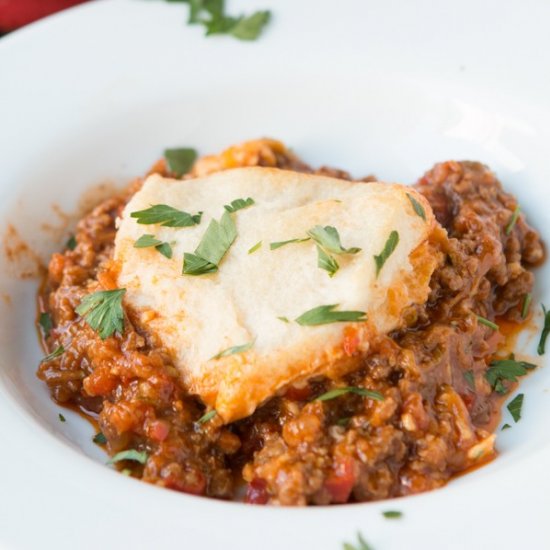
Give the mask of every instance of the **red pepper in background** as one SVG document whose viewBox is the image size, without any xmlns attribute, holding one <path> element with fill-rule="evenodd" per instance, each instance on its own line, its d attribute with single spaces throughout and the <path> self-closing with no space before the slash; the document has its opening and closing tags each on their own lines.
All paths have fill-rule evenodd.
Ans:
<svg viewBox="0 0 550 550">
<path fill-rule="evenodd" d="M 88 0 L 0 0 L 0 33 L 8 32 L 30 23 L 53 13 L 84 2 Z"/>
</svg>

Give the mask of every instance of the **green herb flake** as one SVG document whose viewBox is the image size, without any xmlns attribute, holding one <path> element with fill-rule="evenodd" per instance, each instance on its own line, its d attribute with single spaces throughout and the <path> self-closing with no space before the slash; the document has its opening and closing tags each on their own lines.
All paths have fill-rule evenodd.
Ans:
<svg viewBox="0 0 550 550">
<path fill-rule="evenodd" d="M 521 411 L 523 403 L 524 398 L 524 394 L 520 393 L 506 406 L 512 416 L 515 423 L 517 423 L 521 418 Z"/>
<path fill-rule="evenodd" d="M 320 402 L 331 400 L 346 394 L 351 393 L 365 397 L 368 397 L 374 400 L 379 401 L 383 401 L 384 397 L 381 393 L 376 391 L 364 388 L 351 386 L 347 387 L 336 388 L 322 394 L 314 399 L 312 401 L 322 401 Z"/>
<path fill-rule="evenodd" d="M 172 248 L 170 244 L 166 242 L 164 242 L 161 244 L 156 246 L 155 249 L 162 255 L 168 259 L 171 259 L 173 254 Z"/>
<path fill-rule="evenodd" d="M 228 205 L 224 205 L 225 210 L 231 213 L 233 213 L 239 210 L 246 208 L 255 204 L 255 201 L 249 197 L 245 199 L 240 198 L 234 200 Z"/>
<path fill-rule="evenodd" d="M 67 249 L 71 250 L 71 251 L 75 249 L 77 245 L 77 243 L 76 239 L 74 235 L 71 235 L 68 239 L 65 246 L 66 246 Z"/>
<path fill-rule="evenodd" d="M 473 390 L 475 390 L 475 381 L 474 374 L 472 370 L 468 370 L 463 373 L 463 375 L 469 387 Z"/>
<path fill-rule="evenodd" d="M 248 254 L 252 254 L 261 248 L 262 244 L 262 241 L 260 241 L 254 245 L 248 250 Z"/>
<path fill-rule="evenodd" d="M 336 421 L 336 425 L 342 427 L 347 427 L 350 421 L 351 421 L 351 417 L 342 417 Z"/>
<path fill-rule="evenodd" d="M 146 464 L 148 457 L 148 453 L 145 451 L 139 451 L 132 449 L 126 450 L 116 453 L 106 464 L 114 464 L 125 460 L 137 462 L 141 464 Z"/>
<path fill-rule="evenodd" d="M 283 316 L 280 316 L 276 318 L 286 323 L 289 323 L 290 321 L 287 317 Z"/>
<path fill-rule="evenodd" d="M 257 11 L 249 16 L 240 18 L 239 19 L 230 30 L 230 34 L 237 39 L 245 41 L 252 41 L 257 39 L 260 35 L 270 19 L 270 11 Z"/>
<path fill-rule="evenodd" d="M 416 200 L 411 194 L 407 193 L 407 196 L 416 214 L 420 217 L 425 221 L 427 220 L 425 210 L 421 203 Z"/>
<path fill-rule="evenodd" d="M 490 328 L 495 331 L 499 331 L 499 326 L 495 323 L 481 316 L 477 315 L 477 319 L 479 323 Z"/>
<path fill-rule="evenodd" d="M 333 277 L 339 269 L 339 265 L 335 258 L 327 253 L 321 246 L 317 246 L 318 258 L 318 262 L 317 264 L 319 268 L 324 270 L 328 272 L 329 277 Z"/>
<path fill-rule="evenodd" d="M 181 177 L 189 172 L 197 157 L 197 153 L 195 149 L 189 148 L 173 148 L 164 150 L 164 155 L 169 171 L 177 177 Z"/>
<path fill-rule="evenodd" d="M 384 248 L 380 254 L 374 256 L 376 267 L 376 276 L 378 276 L 382 268 L 388 259 L 395 250 L 399 242 L 399 236 L 398 232 L 394 230 L 390 234 L 385 244 Z"/>
<path fill-rule="evenodd" d="M 188 213 L 163 204 L 158 204 L 143 210 L 132 212 L 130 216 L 137 219 L 137 224 L 150 225 L 156 224 L 167 227 L 190 227 L 199 224 L 202 216 L 202 212 L 192 215 Z"/>
<path fill-rule="evenodd" d="M 253 346 L 256 341 L 253 340 L 245 344 L 234 346 L 226 349 L 220 352 L 211 358 L 213 360 L 219 359 L 225 357 L 235 354 L 244 352 L 250 350 Z"/>
<path fill-rule="evenodd" d="M 170 244 L 166 242 L 161 241 L 157 239 L 151 234 L 143 234 L 139 239 L 134 242 L 134 248 L 144 248 L 153 247 L 161 254 L 170 260 L 172 256 L 172 249 Z"/>
<path fill-rule="evenodd" d="M 388 519 L 398 519 L 402 517 L 403 517 L 403 513 L 399 511 L 393 510 L 390 510 L 382 512 L 383 516 Z"/>
<path fill-rule="evenodd" d="M 361 251 L 361 248 L 356 247 L 344 248 L 341 243 L 339 234 L 336 228 L 329 226 L 322 226 L 318 225 L 307 231 L 308 236 L 312 238 L 316 243 L 328 252 L 336 254 L 356 254 Z"/>
<path fill-rule="evenodd" d="M 537 350 L 539 356 L 545 355 L 545 346 L 548 335 L 550 332 L 550 311 L 547 311 L 544 305 L 542 305 L 542 309 L 544 317 L 544 323 L 539 342 Z"/>
<path fill-rule="evenodd" d="M 41 361 L 41 363 L 46 363 L 55 359 L 61 356 L 65 351 L 65 349 L 63 345 L 59 345 L 54 351 L 44 357 Z"/>
<path fill-rule="evenodd" d="M 109 337 L 115 332 L 122 333 L 124 329 L 124 315 L 122 307 L 122 300 L 126 290 L 125 288 L 112 290 L 95 292 L 84 297 L 77 307 L 75 311 L 84 318 L 90 327 L 99 333 L 100 338 L 103 340 Z"/>
<path fill-rule="evenodd" d="M 64 423 L 65 421 L 66 423 L 66 419 L 63 414 L 59 413 L 58 416 L 59 420 Z"/>
<path fill-rule="evenodd" d="M 104 445 L 107 443 L 107 439 L 103 433 L 102 432 L 98 432 L 93 438 L 92 441 L 97 444 L 100 445 Z"/>
<path fill-rule="evenodd" d="M 501 431 L 503 431 L 511 428 L 511 425 L 507 423 L 502 426 Z"/>
<path fill-rule="evenodd" d="M 339 306 L 336 304 L 319 306 L 307 311 L 294 320 L 299 324 L 303 326 L 314 326 L 340 322 L 358 322 L 365 321 L 367 318 L 365 312 L 357 311 L 333 311 Z"/>
<path fill-rule="evenodd" d="M 537 368 L 535 364 L 530 363 L 523 361 L 516 361 L 513 356 L 508 359 L 496 360 L 491 363 L 485 374 L 487 380 L 496 393 L 502 394 L 506 393 L 507 389 L 503 383 L 505 380 L 513 383 L 517 382 L 517 377 L 526 375 L 528 371 Z"/>
<path fill-rule="evenodd" d="M 522 319 L 526 319 L 528 315 L 531 302 L 532 302 L 532 296 L 530 293 L 526 293 L 528 294 L 525 294 L 522 306 L 521 313 L 521 317 Z"/>
<path fill-rule="evenodd" d="M 209 421 L 217 415 L 217 411 L 213 409 L 204 414 L 203 416 L 196 421 L 196 424 L 201 425 Z"/>
<path fill-rule="evenodd" d="M 236 226 L 229 212 L 225 211 L 219 222 L 212 219 L 198 246 L 193 254 L 185 253 L 182 273 L 186 275 L 201 275 L 216 272 L 221 261 L 237 237 L 237 231 Z"/>
<path fill-rule="evenodd" d="M 343 546 L 343 550 L 373 550 L 373 549 L 365 540 L 361 534 L 362 533 L 358 533 L 357 536 L 358 541 L 357 545 L 355 545 L 348 543 L 344 543 Z"/>
<path fill-rule="evenodd" d="M 42 330 L 44 338 L 48 338 L 53 327 L 53 324 L 51 316 L 48 312 L 41 312 L 39 318 L 39 324 Z"/>
<path fill-rule="evenodd" d="M 513 229 L 516 224 L 520 214 L 521 210 L 520 206 L 518 204 L 515 209 L 510 219 L 510 220 L 505 229 L 505 233 L 507 236 L 510 235 Z"/>
<path fill-rule="evenodd" d="M 289 244 L 293 244 L 306 242 L 310 240 L 310 236 L 305 238 L 297 238 L 284 241 L 274 242 L 270 243 L 270 248 L 271 250 L 275 250 L 281 247 L 285 246 Z"/>
</svg>

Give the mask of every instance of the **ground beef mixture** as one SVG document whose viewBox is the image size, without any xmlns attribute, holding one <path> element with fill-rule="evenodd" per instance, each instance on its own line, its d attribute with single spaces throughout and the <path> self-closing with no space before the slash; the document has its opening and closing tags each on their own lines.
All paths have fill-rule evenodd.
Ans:
<svg viewBox="0 0 550 550">
<path fill-rule="evenodd" d="M 485 377 L 489 362 L 502 351 L 504 336 L 478 320 L 478 315 L 506 326 L 522 322 L 523 303 L 533 284 L 533 275 L 528 269 L 543 261 L 544 251 L 538 236 L 521 214 L 512 228 L 510 223 L 517 204 L 486 166 L 473 162 L 447 162 L 435 165 L 415 186 L 428 199 L 440 224 L 447 230 L 446 261 L 432 276 L 430 300 L 408 312 L 407 329 L 382 338 L 371 348 L 360 369 L 341 380 L 318 379 L 292 388 L 263 405 L 249 418 L 224 426 L 215 418 L 202 424 L 196 422 L 204 413 L 204 406 L 185 391 L 167 353 L 141 331 L 131 311 L 125 310 L 125 332 L 102 340 L 74 310 L 84 296 L 96 290 L 116 288 L 108 267 L 114 249 L 115 223 L 129 197 L 141 186 L 141 179 L 132 183 L 127 191 L 102 203 L 78 223 L 75 247 L 52 256 L 46 280 L 39 296 L 39 310 L 50 314 L 54 324 L 44 342 L 48 352 L 63 344 L 65 353 L 40 365 L 38 373 L 58 403 L 77 407 L 98 421 L 110 455 L 129 448 L 147 452 L 147 462 L 122 461 L 118 465 L 145 481 L 186 493 L 227 499 L 238 498 L 257 504 L 305 505 L 368 501 L 416 493 L 439 487 L 456 474 L 494 457 L 494 432 L 502 402 Z M 221 155 L 201 158 L 186 178 L 238 166 L 272 166 L 351 179 L 345 171 L 323 168 L 313 170 L 274 140 L 261 140 L 230 148 Z M 363 387 L 383 393 L 384 401 L 374 401 L 350 393 L 324 403 L 313 399 L 330 388 L 344 385 Z M 152 170 L 170 176 L 162 160 Z"/>
</svg>

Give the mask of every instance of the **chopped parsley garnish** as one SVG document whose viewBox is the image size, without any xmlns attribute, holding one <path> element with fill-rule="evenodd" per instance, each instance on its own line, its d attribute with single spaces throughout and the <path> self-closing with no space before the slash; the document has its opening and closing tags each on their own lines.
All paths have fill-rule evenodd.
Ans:
<svg viewBox="0 0 550 550">
<path fill-rule="evenodd" d="M 188 3 L 190 8 L 188 24 L 200 24 L 206 29 L 206 36 L 217 34 L 223 34 L 232 36 L 240 40 L 249 41 L 255 40 L 259 37 L 265 26 L 269 22 L 270 16 L 270 11 L 258 11 L 246 16 L 242 16 L 236 17 L 225 14 L 224 0 L 167 0 L 172 2 L 177 1 L 182 1 Z"/>
<path fill-rule="evenodd" d="M 99 445 L 105 445 L 107 442 L 107 440 L 105 436 L 102 432 L 98 432 L 93 438 L 93 442 Z"/>
<path fill-rule="evenodd" d="M 479 323 L 488 327 L 492 329 L 493 330 L 497 331 L 499 330 L 499 326 L 495 323 L 481 316 L 477 315 L 477 319 Z"/>
<path fill-rule="evenodd" d="M 501 431 L 503 431 L 507 429 L 510 429 L 511 427 L 511 425 L 507 423 L 502 426 Z"/>
<path fill-rule="evenodd" d="M 375 255 L 374 257 L 376 265 L 376 276 L 378 276 L 382 268 L 387 260 L 395 250 L 399 242 L 399 236 L 398 232 L 394 230 L 390 234 L 381 253 L 379 255 Z"/>
<path fill-rule="evenodd" d="M 196 421 L 196 424 L 201 425 L 209 421 L 217 415 L 217 411 L 214 409 L 210 411 L 209 411 Z"/>
<path fill-rule="evenodd" d="M 189 148 L 173 148 L 164 150 L 164 155 L 169 171 L 178 177 L 180 177 L 189 172 L 197 157 L 197 153 L 195 149 Z"/>
<path fill-rule="evenodd" d="M 257 251 L 257 250 L 261 248 L 262 244 L 262 241 L 260 241 L 257 243 L 248 250 L 248 254 L 252 254 Z"/>
<path fill-rule="evenodd" d="M 490 365 L 485 374 L 486 379 L 494 390 L 495 391 L 500 394 L 505 394 L 507 390 L 503 383 L 504 381 L 517 382 L 517 377 L 526 375 L 529 370 L 536 368 L 535 364 L 530 363 L 523 361 L 516 361 L 512 356 L 510 359 L 496 360 L 490 363 Z"/>
<path fill-rule="evenodd" d="M 246 208 L 255 204 L 255 201 L 249 197 L 245 199 L 240 198 L 234 200 L 228 205 L 224 205 L 225 210 L 231 213 L 233 213 L 239 210 Z"/>
<path fill-rule="evenodd" d="M 526 319 L 527 315 L 528 315 L 529 309 L 532 299 L 532 295 L 530 293 L 526 293 L 524 297 L 521 313 L 521 317 L 522 319 Z"/>
<path fill-rule="evenodd" d="M 137 218 L 137 223 L 145 225 L 149 225 L 156 224 L 167 227 L 188 227 L 199 224 L 202 216 L 202 212 L 192 215 L 188 213 L 163 204 L 159 204 L 140 211 L 131 212 L 131 218 Z"/>
<path fill-rule="evenodd" d="M 182 273 L 188 275 L 201 275 L 216 272 L 221 261 L 233 243 L 237 236 L 236 226 L 229 212 L 225 211 L 219 222 L 212 219 L 194 254 L 185 253 Z"/>
<path fill-rule="evenodd" d="M 64 423 L 65 421 L 66 423 L 66 419 L 63 414 L 59 413 L 58 416 L 59 420 Z"/>
<path fill-rule="evenodd" d="M 393 510 L 387 510 L 389 511 L 385 511 L 382 513 L 385 518 L 390 519 L 398 519 L 402 517 L 403 513 L 399 511 Z"/>
<path fill-rule="evenodd" d="M 333 311 L 339 304 L 319 306 L 307 311 L 294 320 L 299 324 L 303 326 L 314 326 L 339 322 L 358 322 L 365 321 L 367 318 L 365 312 L 357 311 Z"/>
<path fill-rule="evenodd" d="M 475 390 L 475 383 L 474 374 L 472 370 L 468 370 L 463 373 L 463 375 L 469 387 L 473 390 Z"/>
<path fill-rule="evenodd" d="M 507 406 L 507 408 L 512 416 L 512 417 L 516 423 L 521 419 L 521 411 L 523 403 L 524 398 L 524 394 L 520 392 Z"/>
<path fill-rule="evenodd" d="M 341 243 L 339 234 L 336 228 L 329 226 L 322 226 L 318 225 L 307 231 L 308 236 L 314 240 L 317 246 L 318 254 L 318 267 L 327 271 L 331 277 L 338 271 L 339 267 L 338 263 L 331 254 L 357 254 L 361 249 L 356 247 L 344 248 Z"/>
<path fill-rule="evenodd" d="M 512 215 L 510 220 L 505 229 L 505 233 L 506 235 L 510 235 L 512 231 L 518 220 L 521 209 L 519 205 L 517 205 Z"/>
<path fill-rule="evenodd" d="M 74 235 L 71 235 L 68 239 L 65 246 L 66 246 L 67 249 L 71 250 L 71 251 L 75 249 L 77 245 L 77 243 L 76 239 Z"/>
<path fill-rule="evenodd" d="M 43 332 L 44 338 L 48 338 L 53 327 L 53 324 L 51 316 L 48 312 L 41 312 L 39 318 L 39 324 Z"/>
<path fill-rule="evenodd" d="M 148 453 L 145 451 L 139 451 L 132 449 L 116 453 L 106 464 L 113 464 L 125 460 L 138 462 L 141 464 L 146 464 L 148 457 Z"/>
<path fill-rule="evenodd" d="M 41 361 L 41 363 L 45 363 L 55 359 L 61 356 L 65 351 L 65 349 L 63 345 L 59 345 L 54 351 L 44 357 Z"/>
<path fill-rule="evenodd" d="M 210 359 L 220 359 L 220 358 L 247 351 L 253 347 L 255 341 L 253 340 L 245 344 L 234 346 L 226 349 L 220 352 Z"/>
<path fill-rule="evenodd" d="M 157 239 L 151 234 L 143 234 L 134 244 L 134 248 L 146 248 L 153 247 L 161 254 L 170 260 L 172 257 L 172 249 L 170 244 Z"/>
<path fill-rule="evenodd" d="M 544 316 L 544 323 L 542 331 L 537 350 L 538 355 L 545 355 L 545 348 L 546 340 L 550 331 L 550 311 L 547 311 L 544 305 L 542 305 L 542 308 Z"/>
<path fill-rule="evenodd" d="M 284 241 L 274 242 L 270 243 L 270 248 L 271 250 L 275 250 L 281 247 L 285 246 L 289 244 L 300 243 L 305 242 L 310 240 L 310 236 L 305 238 L 297 238 Z"/>
<path fill-rule="evenodd" d="M 343 550 L 373 550 L 373 549 L 364 539 L 360 533 L 357 534 L 358 543 L 356 546 L 352 544 L 348 543 L 344 543 L 343 546 Z"/>
<path fill-rule="evenodd" d="M 322 394 L 314 399 L 313 401 L 328 401 L 346 394 L 351 393 L 362 396 L 371 398 L 371 399 L 379 401 L 383 401 L 384 397 L 381 393 L 373 390 L 369 390 L 365 388 L 351 386 L 347 387 L 336 388 Z"/>
<path fill-rule="evenodd" d="M 283 316 L 280 316 L 276 318 L 286 323 L 289 323 L 290 321 L 287 317 Z"/>
<path fill-rule="evenodd" d="M 77 307 L 75 311 L 84 318 L 90 327 L 99 333 L 100 338 L 103 340 L 109 337 L 115 332 L 122 333 L 124 328 L 124 315 L 122 307 L 122 299 L 126 289 L 118 289 L 103 291 L 98 291 L 84 297 L 81 302 Z"/>
<path fill-rule="evenodd" d="M 407 192 L 407 196 L 416 214 L 420 217 L 425 221 L 426 221 L 426 215 L 425 210 L 421 203 L 418 202 L 413 196 L 408 193 Z"/>
</svg>

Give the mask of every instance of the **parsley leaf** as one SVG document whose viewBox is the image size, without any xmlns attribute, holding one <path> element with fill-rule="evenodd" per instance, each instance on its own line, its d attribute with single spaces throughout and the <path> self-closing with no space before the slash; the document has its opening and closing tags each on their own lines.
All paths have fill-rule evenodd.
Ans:
<svg viewBox="0 0 550 550">
<path fill-rule="evenodd" d="M 544 316 L 544 324 L 541 335 L 537 350 L 538 355 L 545 355 L 545 348 L 546 340 L 550 331 L 550 311 L 547 311 L 544 305 L 542 305 L 542 308 Z"/>
<path fill-rule="evenodd" d="M 333 389 L 328 391 L 313 399 L 313 401 L 327 401 L 349 393 L 371 398 L 371 399 L 379 401 L 383 401 L 384 397 L 381 393 L 373 390 L 369 390 L 365 388 L 357 387 L 349 386 L 351 387 L 342 387 Z"/>
<path fill-rule="evenodd" d="M 51 316 L 48 312 L 41 312 L 39 318 L 39 324 L 43 332 L 44 338 L 48 338 L 53 327 L 53 324 Z"/>
<path fill-rule="evenodd" d="M 125 460 L 138 462 L 141 464 L 146 464 L 148 457 L 148 453 L 145 451 L 139 451 L 132 449 L 126 450 L 116 453 L 106 464 L 113 464 Z"/>
<path fill-rule="evenodd" d="M 398 519 L 402 517 L 403 513 L 399 511 L 392 510 L 388 510 L 383 512 L 383 516 L 388 519 Z"/>
<path fill-rule="evenodd" d="M 172 249 L 170 244 L 166 242 L 161 241 L 157 239 L 151 234 L 143 234 L 134 244 L 134 248 L 144 248 L 153 247 L 160 253 L 167 258 L 171 260 L 172 254 Z"/>
<path fill-rule="evenodd" d="M 255 252 L 259 249 L 260 249 L 262 245 L 262 241 L 260 241 L 257 243 L 248 250 L 248 254 L 251 254 Z"/>
<path fill-rule="evenodd" d="M 247 17 L 240 17 L 230 30 L 230 34 L 237 39 L 247 41 L 252 41 L 257 39 L 269 21 L 271 15 L 269 11 L 258 11 Z"/>
<path fill-rule="evenodd" d="M 313 326 L 339 322 L 358 322 L 366 320 L 366 313 L 359 311 L 333 311 L 339 305 L 337 304 L 319 306 L 307 311 L 294 320 L 299 324 L 303 326 Z"/>
<path fill-rule="evenodd" d="M 329 226 L 323 227 L 318 225 L 307 231 L 308 236 L 312 238 L 315 242 L 329 252 L 336 254 L 355 254 L 362 250 L 357 247 L 344 248 L 341 243 L 339 234 L 336 228 Z"/>
<path fill-rule="evenodd" d="M 523 403 L 524 398 L 524 394 L 520 392 L 507 406 L 507 408 L 511 414 L 513 419 L 517 423 L 521 418 L 521 411 Z"/>
<path fill-rule="evenodd" d="M 240 353 L 247 351 L 252 348 L 255 342 L 254 339 L 246 344 L 234 346 L 226 349 L 220 352 L 211 358 L 212 360 L 217 359 L 235 354 Z"/>
<path fill-rule="evenodd" d="M 338 271 L 339 267 L 338 262 L 328 253 L 337 254 L 357 254 L 361 249 L 356 247 L 352 247 L 347 249 L 341 245 L 339 233 L 333 226 L 322 226 L 318 225 L 307 231 L 308 236 L 312 238 L 317 245 L 318 257 L 318 267 L 327 271 L 331 277 Z"/>
<path fill-rule="evenodd" d="M 125 288 L 112 290 L 95 292 L 84 297 L 75 310 L 80 315 L 84 318 L 90 327 L 99 333 L 100 338 L 103 340 L 109 337 L 115 332 L 122 333 L 124 329 L 124 315 L 122 307 L 122 299 L 126 290 Z"/>
<path fill-rule="evenodd" d="M 103 445 L 107 443 L 107 440 L 105 436 L 102 432 L 98 432 L 93 438 L 93 442 L 99 445 Z"/>
<path fill-rule="evenodd" d="M 202 212 L 192 215 L 188 213 L 163 204 L 159 204 L 143 210 L 133 212 L 129 215 L 133 218 L 137 218 L 137 223 L 147 225 L 158 224 L 167 227 L 188 227 L 199 224 L 202 216 Z"/>
<path fill-rule="evenodd" d="M 41 363 L 45 363 L 57 358 L 61 356 L 65 351 L 65 349 L 63 345 L 59 345 L 54 351 L 44 357 L 41 361 Z"/>
<path fill-rule="evenodd" d="M 276 318 L 286 323 L 289 323 L 290 322 L 288 318 L 284 316 L 280 316 Z"/>
<path fill-rule="evenodd" d="M 221 261 L 233 243 L 237 236 L 236 226 L 229 212 L 225 211 L 219 222 L 215 220 L 211 221 L 194 254 L 184 253 L 183 274 L 192 275 L 199 275 L 216 272 Z"/>
<path fill-rule="evenodd" d="M 493 330 L 497 331 L 499 330 L 499 326 L 495 323 L 481 316 L 477 315 L 477 319 L 479 323 L 488 327 L 492 329 Z"/>
<path fill-rule="evenodd" d="M 310 236 L 305 238 L 297 238 L 284 241 L 274 242 L 270 243 L 270 248 L 271 250 L 275 250 L 279 248 L 289 244 L 300 243 L 305 242 L 310 240 Z"/>
<path fill-rule="evenodd" d="M 71 251 L 75 249 L 77 245 L 77 243 L 76 239 L 74 235 L 71 235 L 68 239 L 65 246 L 66 246 L 67 249 L 71 250 Z"/>
<path fill-rule="evenodd" d="M 416 200 L 413 196 L 408 193 L 407 192 L 407 196 L 416 214 L 420 217 L 425 221 L 427 220 L 425 210 L 421 203 Z"/>
<path fill-rule="evenodd" d="M 507 429 L 510 429 L 511 427 L 511 425 L 507 423 L 502 426 L 501 431 L 503 431 Z"/>
<path fill-rule="evenodd" d="M 521 318 L 525 320 L 529 312 L 529 308 L 532 300 L 532 296 L 530 293 L 526 293 L 524 297 L 524 298 L 521 311 Z"/>
<path fill-rule="evenodd" d="M 358 541 L 358 545 L 356 546 L 353 545 L 349 543 L 344 543 L 343 546 L 343 550 L 373 550 L 373 549 L 364 539 L 361 534 L 362 533 L 358 533 L 357 536 Z"/>
<path fill-rule="evenodd" d="M 170 172 L 174 174 L 175 176 L 180 177 L 189 172 L 197 157 L 197 153 L 195 149 L 189 148 L 173 148 L 164 150 L 164 156 Z"/>
<path fill-rule="evenodd" d="M 255 201 L 249 197 L 245 199 L 240 198 L 234 200 L 228 205 L 224 205 L 225 210 L 231 213 L 233 213 L 241 209 L 246 208 L 255 204 Z"/>
<path fill-rule="evenodd" d="M 536 368 L 536 365 L 523 361 L 516 361 L 512 356 L 511 358 L 502 360 L 497 360 L 490 363 L 490 367 L 486 371 L 485 376 L 490 385 L 497 393 L 502 394 L 506 393 L 507 390 L 503 383 L 503 381 L 517 382 L 517 376 L 525 376 L 529 370 Z"/>
<path fill-rule="evenodd" d="M 66 423 L 66 419 L 63 414 L 59 413 L 58 416 L 59 420 L 64 423 L 65 421 Z"/>
<path fill-rule="evenodd" d="M 518 220 L 521 209 L 519 205 L 515 207 L 515 209 L 508 224 L 505 229 L 505 233 L 508 237 L 512 231 L 514 227 Z"/>
<path fill-rule="evenodd" d="M 217 411 L 214 409 L 206 413 L 200 418 L 196 421 L 196 424 L 200 425 L 206 423 L 217 415 Z"/>
<path fill-rule="evenodd" d="M 375 261 L 376 265 L 376 276 L 378 276 L 382 268 L 387 260 L 395 250 L 399 242 L 399 236 L 398 232 L 394 230 L 390 234 L 385 244 L 384 248 L 380 254 L 374 256 Z"/>
</svg>

